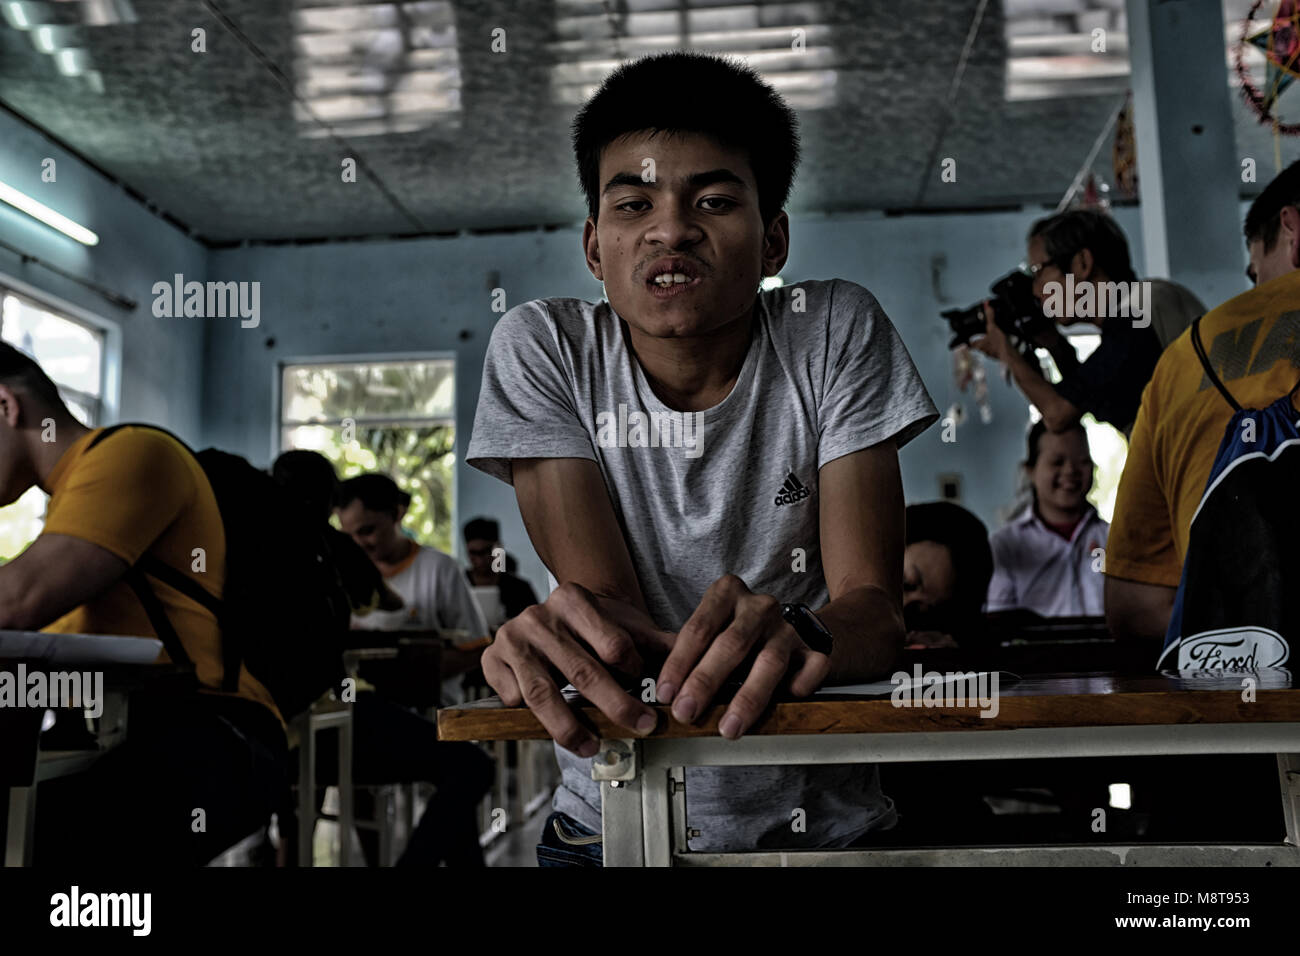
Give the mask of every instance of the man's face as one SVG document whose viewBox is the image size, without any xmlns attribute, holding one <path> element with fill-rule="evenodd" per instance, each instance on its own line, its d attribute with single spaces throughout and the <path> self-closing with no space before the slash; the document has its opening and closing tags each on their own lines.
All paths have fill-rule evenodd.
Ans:
<svg viewBox="0 0 1300 956">
<path fill-rule="evenodd" d="M 605 284 L 606 295 L 615 312 L 639 332 L 657 339 L 703 336 L 749 315 L 761 277 L 775 275 L 785 262 L 788 246 L 788 220 L 781 212 L 766 231 L 759 211 L 757 185 L 746 155 L 698 134 L 633 133 L 609 144 L 601 155 L 599 180 L 601 191 L 598 222 L 588 219 L 583 235 L 589 270 Z M 664 271 L 686 276 L 687 282 L 658 285 L 653 276 Z M 653 160 L 654 181 L 643 181 L 647 159 Z"/>
<path fill-rule="evenodd" d="M 344 507 L 337 510 L 341 529 L 352 537 L 355 542 L 374 561 L 389 563 L 402 556 L 395 553 L 401 536 L 398 518 L 385 512 L 370 510 L 357 498 Z"/>
<path fill-rule="evenodd" d="M 1253 241 L 1248 244 L 1249 260 L 1247 275 L 1254 285 L 1260 285 L 1300 268 L 1300 212 L 1294 207 L 1284 207 L 1280 214 L 1280 222 L 1277 239 L 1272 249 L 1265 251 L 1263 241 Z"/>
<path fill-rule="evenodd" d="M 4 440 L 0 438 L 0 507 L 8 506 L 24 494 L 32 485 L 29 470 L 18 468 L 12 448 L 8 447 Z M 4 438 L 14 438 L 14 434 L 4 435 Z"/>
<path fill-rule="evenodd" d="M 26 447 L 21 440 L 18 425 L 21 419 L 19 410 L 25 397 L 6 385 L 0 385 L 0 507 L 11 504 L 24 494 L 34 483 L 35 477 L 27 457 Z"/>
<path fill-rule="evenodd" d="M 491 573 L 492 555 L 493 548 L 497 546 L 496 542 L 484 539 L 471 539 L 466 542 L 467 553 L 473 570 L 476 574 L 484 575 Z"/>
<path fill-rule="evenodd" d="M 1032 293 L 1041 305 L 1046 297 L 1044 289 L 1048 282 L 1064 282 L 1064 275 L 1057 265 L 1049 261 L 1044 241 L 1041 236 L 1035 236 L 1030 238 L 1027 249 L 1027 262 L 1031 268 L 1037 270 L 1033 280 Z"/>
</svg>

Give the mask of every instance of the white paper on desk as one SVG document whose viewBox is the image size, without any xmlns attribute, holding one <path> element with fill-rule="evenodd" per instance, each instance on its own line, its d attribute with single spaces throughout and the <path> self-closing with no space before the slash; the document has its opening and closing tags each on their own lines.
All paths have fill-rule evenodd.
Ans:
<svg viewBox="0 0 1300 956">
<path fill-rule="evenodd" d="M 822 686 L 817 695 L 847 696 L 889 696 L 899 689 L 906 696 L 913 687 L 919 695 L 927 686 L 939 688 L 952 684 L 969 680 L 973 673 L 976 680 L 994 672 L 958 672 L 948 673 L 936 672 L 923 674 L 923 680 L 919 682 L 913 679 L 915 675 L 907 675 L 907 679 L 900 682 L 891 680 L 849 685 Z M 1019 679 L 1017 675 L 1007 672 L 998 672 L 999 684 L 1009 683 Z"/>
<path fill-rule="evenodd" d="M 157 660 L 163 648 L 162 642 L 154 638 L 102 635 L 58 634 L 35 632 L 0 630 L 0 658 L 27 658 L 53 663 L 104 663 L 151 664 Z"/>
</svg>

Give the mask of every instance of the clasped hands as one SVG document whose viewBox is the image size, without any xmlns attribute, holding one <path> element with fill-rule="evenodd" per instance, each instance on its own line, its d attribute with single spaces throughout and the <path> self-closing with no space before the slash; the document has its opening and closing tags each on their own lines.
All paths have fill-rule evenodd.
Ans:
<svg viewBox="0 0 1300 956">
<path fill-rule="evenodd" d="M 689 724 L 700 719 L 731 674 L 744 663 L 752 661 L 718 726 L 722 736 L 735 740 L 751 727 L 779 688 L 801 697 L 814 693 L 830 672 L 830 657 L 809 648 L 781 614 L 780 602 L 771 595 L 753 593 L 738 576 L 728 574 L 711 584 L 688 621 L 676 634 L 657 628 L 645 613 L 625 602 L 600 596 L 573 582 L 559 586 L 543 603 L 532 606 L 502 626 L 482 658 L 483 676 L 507 706 L 527 705 L 557 743 L 581 757 L 594 756 L 600 740 L 579 721 L 560 693 L 564 682 L 570 683 L 611 721 L 641 736 L 651 733 L 659 721 L 655 710 L 624 689 L 611 671 L 634 676 L 642 674 L 647 660 L 664 659 L 655 687 L 657 702 L 671 703 L 674 718 Z"/>
</svg>

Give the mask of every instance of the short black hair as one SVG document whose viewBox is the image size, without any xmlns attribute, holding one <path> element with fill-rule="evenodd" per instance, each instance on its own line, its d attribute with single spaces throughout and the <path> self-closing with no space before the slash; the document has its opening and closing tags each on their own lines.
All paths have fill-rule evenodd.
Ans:
<svg viewBox="0 0 1300 956">
<path fill-rule="evenodd" d="M 1038 220 L 1030 227 L 1028 238 L 1042 237 L 1049 261 L 1067 273 L 1074 256 L 1085 248 L 1091 251 L 1095 263 L 1104 273 L 1108 280 L 1123 282 L 1136 281 L 1136 276 L 1131 263 L 1128 242 L 1123 232 L 1113 218 L 1103 212 L 1087 209 L 1077 209 L 1054 214 Z"/>
<path fill-rule="evenodd" d="M 353 477 L 341 483 L 336 506 L 342 508 L 347 507 L 353 500 L 360 500 L 366 509 L 384 513 L 396 517 L 400 509 L 409 505 L 411 498 L 410 494 L 404 491 L 387 475 L 372 473 Z"/>
<path fill-rule="evenodd" d="M 1046 421 L 1040 419 L 1029 429 L 1027 437 L 1027 457 L 1025 463 L 1026 467 L 1032 469 L 1038 461 L 1041 441 L 1042 436 L 1048 432 Z M 1086 429 L 1081 420 L 1077 420 L 1061 432 L 1063 433 L 1076 430 L 1084 434 L 1086 442 L 1087 433 Z"/>
<path fill-rule="evenodd" d="M 495 520 L 483 517 L 477 517 L 464 524 L 464 538 L 466 542 L 473 540 L 500 541 L 500 532 L 499 523 Z"/>
<path fill-rule="evenodd" d="M 954 576 L 953 608 L 966 621 L 978 618 L 985 602 L 994 567 L 986 526 L 978 517 L 966 509 L 952 502 L 938 501 L 908 505 L 905 511 L 905 539 L 907 546 L 925 540 L 945 545 L 951 554 Z"/>
<path fill-rule="evenodd" d="M 1300 159 L 1279 173 L 1253 201 L 1245 219 L 1244 232 L 1247 245 L 1253 242 L 1262 240 L 1265 253 L 1270 252 L 1276 245 L 1281 224 L 1280 215 L 1283 208 L 1289 206 L 1300 207 Z"/>
<path fill-rule="evenodd" d="M 323 454 L 309 450 L 290 450 L 280 455 L 272 465 L 272 477 L 292 495 L 303 502 L 315 513 L 323 513 L 324 518 L 328 519 L 330 511 L 338 497 L 340 484 L 333 465 Z"/>
<path fill-rule="evenodd" d="M 6 342 L 0 342 L 0 383 L 28 391 L 47 403 L 54 409 L 69 412 L 57 387 L 31 356 Z"/>
<path fill-rule="evenodd" d="M 800 152 L 797 116 L 780 95 L 749 66 L 714 54 L 678 51 L 642 57 L 614 69 L 578 113 L 572 123 L 572 140 L 579 178 L 592 220 L 598 217 L 601 189 L 599 169 L 602 150 L 621 136 L 638 132 L 705 134 L 725 146 L 746 152 L 757 185 L 760 214 L 765 226 L 783 209 L 792 186 Z"/>
</svg>

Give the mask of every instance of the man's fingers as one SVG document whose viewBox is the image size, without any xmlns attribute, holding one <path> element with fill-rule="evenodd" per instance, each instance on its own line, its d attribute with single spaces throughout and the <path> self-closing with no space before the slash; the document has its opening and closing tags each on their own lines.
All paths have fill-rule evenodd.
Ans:
<svg viewBox="0 0 1300 956">
<path fill-rule="evenodd" d="M 780 628 L 789 628 L 780 617 L 779 603 L 771 595 L 750 595 L 736 603 L 733 622 L 713 640 L 704 655 L 687 676 L 673 707 L 673 714 L 680 722 L 693 723 L 709 704 L 730 674 L 746 661 L 755 645 L 764 642 Z"/>
<path fill-rule="evenodd" d="M 653 730 L 658 719 L 655 711 L 625 691 L 607 670 L 574 641 L 560 638 L 553 645 L 546 647 L 547 656 L 553 666 L 562 673 L 582 696 L 598 708 L 606 717 L 623 727 L 644 735 Z"/>
<path fill-rule="evenodd" d="M 661 670 L 656 686 L 657 700 L 666 703 L 674 702 L 690 673 L 721 631 L 726 628 L 735 610 L 737 597 L 741 590 L 747 594 L 748 590 L 738 577 L 728 575 L 714 583 L 706 592 L 695 611 L 678 633 L 668 657 Z M 697 708 L 703 705 L 698 700 L 690 702 Z"/>
<path fill-rule="evenodd" d="M 773 694 L 784 678 L 790 661 L 791 646 L 783 641 L 777 640 L 768 643 L 758 654 L 752 667 L 741 688 L 733 698 L 719 725 L 719 732 L 725 738 L 736 739 L 752 726 L 769 702 Z"/>
<path fill-rule="evenodd" d="M 791 694 L 798 697 L 806 697 L 817 691 L 824 683 L 830 673 L 831 663 L 830 656 L 807 648 L 797 649 L 792 656 L 794 667 L 790 674 L 789 687 Z"/>
<path fill-rule="evenodd" d="M 591 592 L 576 583 L 569 583 L 562 586 L 548 598 L 547 605 L 553 615 L 558 616 L 573 634 L 592 648 L 600 659 L 610 666 L 626 674 L 640 675 L 644 663 L 628 631 L 604 612 Z M 532 605 L 540 612 L 540 605 Z"/>
<path fill-rule="evenodd" d="M 553 680 L 547 668 L 524 647 L 520 653 L 511 657 L 510 664 L 524 703 L 534 714 L 552 738 L 561 746 L 582 757 L 594 756 L 599 748 L 599 740 L 593 733 L 581 725 L 572 710 L 564 700 L 559 688 Z"/>
<path fill-rule="evenodd" d="M 489 646 L 485 651 L 481 659 L 481 664 L 486 682 L 498 695 L 507 708 L 521 706 L 523 699 L 519 687 L 509 666 L 501 660 L 500 649 Z"/>
<path fill-rule="evenodd" d="M 621 601 L 606 600 L 597 596 L 596 603 L 605 617 L 624 629 L 633 640 L 636 648 L 642 649 L 646 648 L 666 656 L 671 650 L 676 639 L 676 634 L 657 627 L 648 615 L 633 608 Z"/>
</svg>

